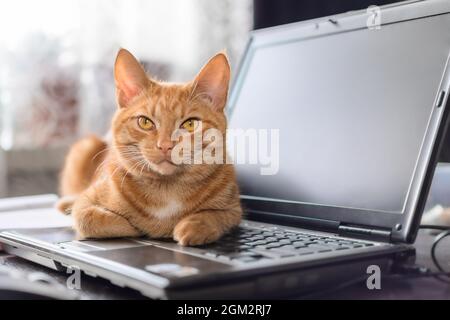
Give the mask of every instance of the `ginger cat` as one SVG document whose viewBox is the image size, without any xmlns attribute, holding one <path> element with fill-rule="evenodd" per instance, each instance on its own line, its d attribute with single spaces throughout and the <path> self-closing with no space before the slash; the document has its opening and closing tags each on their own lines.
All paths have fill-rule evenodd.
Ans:
<svg viewBox="0 0 450 320">
<path fill-rule="evenodd" d="M 242 214 L 234 169 L 231 164 L 175 164 L 171 159 L 172 149 L 181 141 L 171 141 L 173 130 L 180 128 L 188 131 L 188 138 L 197 130 L 218 129 L 225 142 L 226 122 L 224 111 L 227 98 L 230 75 L 230 67 L 225 54 L 219 53 L 209 60 L 193 81 L 184 84 L 162 83 L 148 77 L 139 63 L 129 51 L 121 49 L 117 55 L 114 70 L 118 108 L 112 122 L 112 140 L 110 144 L 92 135 L 75 143 L 68 154 L 61 177 L 61 199 L 57 205 L 60 210 L 73 215 L 75 230 L 80 238 L 98 238 L 148 236 L 153 238 L 172 237 L 181 245 L 199 245 L 215 241 L 240 222 Z"/>
</svg>

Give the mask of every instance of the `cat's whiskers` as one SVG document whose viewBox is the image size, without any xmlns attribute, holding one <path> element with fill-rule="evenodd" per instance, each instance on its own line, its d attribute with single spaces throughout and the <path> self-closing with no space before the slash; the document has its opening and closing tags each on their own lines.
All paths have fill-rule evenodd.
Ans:
<svg viewBox="0 0 450 320">
<path fill-rule="evenodd" d="M 103 153 L 109 150 L 107 149 L 109 148 L 106 148 L 98 152 L 92 157 L 91 162 L 93 162 L 97 157 L 98 156 Z"/>
<path fill-rule="evenodd" d="M 112 148 L 108 146 L 109 147 L 107 147 L 104 149 L 98 152 L 93 156 L 91 160 L 92 162 L 101 154 L 105 152 L 110 150 Z"/>
<path fill-rule="evenodd" d="M 140 171 L 140 175 L 142 175 L 144 168 L 149 164 L 147 160 L 146 162 L 145 158 L 144 161 L 142 165 L 142 167 Z"/>
<path fill-rule="evenodd" d="M 134 161 L 138 164 L 140 164 L 140 162 L 144 160 L 142 154 L 138 151 L 138 147 L 133 145 L 134 146 L 120 146 L 110 147 L 107 149 L 114 150 L 112 149 L 118 150 L 121 155 L 129 161 Z M 116 167 L 111 174 L 111 177 L 114 176 L 119 169 L 123 168 L 123 164 L 115 158 L 112 162 L 111 158 L 107 158 L 96 168 L 95 173 L 95 174 L 100 170 L 105 167 L 106 164 L 111 163 L 116 165 Z"/>
<path fill-rule="evenodd" d="M 109 162 L 116 165 L 116 167 L 111 174 L 111 177 L 115 175 L 115 174 L 119 169 L 123 168 L 123 164 L 121 164 L 117 159 L 113 160 L 115 161 Z M 136 161 L 141 161 L 141 159 L 142 155 L 137 155 L 141 157 L 135 157 L 131 156 L 127 158 L 127 160 Z M 103 161 L 102 166 L 104 166 L 106 165 L 106 161 L 111 159 L 105 159 L 107 160 Z M 96 171 L 101 167 L 99 166 Z"/>
<path fill-rule="evenodd" d="M 128 154 L 128 152 L 132 151 L 137 153 L 139 151 L 135 151 L 136 147 L 132 146 L 118 146 L 114 147 L 108 147 L 96 153 L 91 160 L 93 162 L 97 156 L 98 157 L 101 153 L 115 149 L 119 150 L 120 152 L 124 154 Z M 107 157 L 106 159 L 105 159 L 99 164 L 94 172 L 94 174 L 98 174 L 96 173 L 105 166 L 111 159 Z M 118 160 L 113 162 L 114 163 L 119 164 Z M 133 155 L 135 154 L 131 154 L 129 155 Z M 121 151 L 124 150 L 126 151 Z"/>
<path fill-rule="evenodd" d="M 115 161 L 111 163 L 117 164 L 116 165 L 116 167 L 111 174 L 111 177 L 113 177 L 118 170 L 122 168 L 122 165 L 117 161 Z"/>
<path fill-rule="evenodd" d="M 131 168 L 127 169 L 126 170 L 126 171 L 121 180 L 120 188 L 122 191 L 123 183 L 125 178 L 133 167 L 136 166 L 137 163 L 135 163 Z"/>
<path fill-rule="evenodd" d="M 120 164 L 119 161 L 113 158 L 109 157 L 108 157 L 104 159 L 98 166 L 94 172 L 94 174 L 98 174 L 97 173 L 100 169 L 104 168 L 104 166 L 108 163 Z M 114 159 L 113 160 L 113 161 L 110 160 Z"/>
<path fill-rule="evenodd" d="M 98 166 L 94 172 L 94 175 L 96 175 L 100 170 L 104 168 L 107 163 L 111 161 L 112 160 L 107 158 L 101 162 Z M 118 161 L 115 161 L 112 163 L 116 162 Z"/>
<path fill-rule="evenodd" d="M 111 177 L 113 177 L 118 170 L 122 168 L 123 167 L 119 164 L 118 164 L 111 174 Z"/>
<path fill-rule="evenodd" d="M 122 190 L 124 181 L 126 177 L 129 174 L 127 173 L 131 173 L 131 172 L 134 168 L 135 167 L 137 168 L 143 161 L 147 161 L 145 159 L 141 159 L 141 160 L 137 162 L 130 168 L 126 170 L 126 172 L 122 178 L 120 186 L 121 191 Z"/>
</svg>

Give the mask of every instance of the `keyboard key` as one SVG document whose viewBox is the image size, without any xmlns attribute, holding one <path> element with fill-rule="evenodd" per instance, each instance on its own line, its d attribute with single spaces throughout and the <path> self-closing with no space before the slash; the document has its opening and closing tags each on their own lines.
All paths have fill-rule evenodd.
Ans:
<svg viewBox="0 0 450 320">
<path fill-rule="evenodd" d="M 319 250 L 327 249 L 331 250 L 331 248 L 329 246 L 316 244 L 312 244 L 307 247 L 309 248 Z"/>
<path fill-rule="evenodd" d="M 237 254 L 242 257 L 246 256 L 257 258 L 262 257 L 264 256 L 259 253 L 250 251 L 246 251 L 248 252 L 244 252 Z"/>
<path fill-rule="evenodd" d="M 246 240 L 251 241 L 263 240 L 265 238 L 261 236 L 253 236 L 251 237 Z"/>
<path fill-rule="evenodd" d="M 351 247 L 345 246 L 340 246 L 335 249 L 336 250 L 343 250 L 348 249 Z"/>
<path fill-rule="evenodd" d="M 282 246 L 278 249 L 285 250 L 290 250 L 288 251 L 296 250 L 296 248 L 292 245 L 284 245 Z"/>
<path fill-rule="evenodd" d="M 284 257 L 290 257 L 295 256 L 295 253 L 279 249 L 280 248 L 271 248 L 273 249 L 268 249 L 269 253 L 272 254 L 273 254 L 281 258 Z"/>
<path fill-rule="evenodd" d="M 264 245 L 267 243 L 263 240 L 259 240 L 257 241 L 256 241 L 248 243 L 246 244 L 252 246 Z"/>
<path fill-rule="evenodd" d="M 287 232 L 286 235 L 291 236 L 298 236 L 298 233 L 292 232 Z"/>
<path fill-rule="evenodd" d="M 305 255 L 314 253 L 315 251 L 308 248 L 300 248 L 296 250 L 296 253 L 299 255 Z"/>
<path fill-rule="evenodd" d="M 272 243 L 268 244 L 264 247 L 269 248 L 277 248 L 282 246 L 284 244 L 276 243 Z"/>
<path fill-rule="evenodd" d="M 353 242 L 340 240 L 339 242 L 340 244 L 351 245 L 352 243 Z"/>
<path fill-rule="evenodd" d="M 259 260 L 258 258 L 250 257 L 240 257 L 233 260 L 235 260 L 241 262 L 245 262 L 245 263 L 258 261 Z"/>
</svg>

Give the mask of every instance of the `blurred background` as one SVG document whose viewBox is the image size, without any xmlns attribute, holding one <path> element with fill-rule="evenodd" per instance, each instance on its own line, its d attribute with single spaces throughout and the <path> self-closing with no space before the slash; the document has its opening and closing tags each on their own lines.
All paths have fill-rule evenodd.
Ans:
<svg viewBox="0 0 450 320">
<path fill-rule="evenodd" d="M 389 1 L 346 0 L 342 1 L 326 0 L 107 0 L 5 0 L 0 2 L 0 197 L 57 192 L 57 179 L 67 149 L 74 140 L 89 133 L 106 134 L 115 107 L 115 100 L 112 68 L 117 50 L 121 47 L 127 48 L 137 56 L 153 76 L 163 80 L 186 81 L 191 79 L 206 60 L 216 52 L 223 49 L 227 50 L 234 71 L 246 46 L 249 30 L 313 18 L 395 2 Z"/>
<path fill-rule="evenodd" d="M 138 57 L 152 75 L 162 80 L 187 81 L 194 77 L 199 68 L 213 53 L 226 48 L 234 67 L 245 45 L 248 33 L 252 29 L 253 13 L 253 4 L 251 0 L 230 1 L 186 0 L 63 0 L 13 0 L 0 2 L 0 196 L 27 195 L 57 191 L 57 177 L 68 146 L 76 139 L 88 133 L 103 135 L 107 132 L 112 115 L 116 109 L 113 76 L 113 63 L 119 47 L 125 47 Z"/>
</svg>

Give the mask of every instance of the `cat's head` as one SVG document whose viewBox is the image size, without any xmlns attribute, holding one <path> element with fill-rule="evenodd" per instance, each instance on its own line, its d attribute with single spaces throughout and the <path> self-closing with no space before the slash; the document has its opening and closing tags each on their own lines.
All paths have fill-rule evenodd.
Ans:
<svg viewBox="0 0 450 320">
<path fill-rule="evenodd" d="M 113 142 L 114 147 L 120 161 L 130 172 L 141 175 L 155 175 L 167 177 L 189 170 L 202 170 L 189 164 L 178 164 L 172 159 L 178 144 L 188 138 L 193 145 L 194 135 L 203 133 L 210 129 L 215 129 L 225 137 L 226 123 L 224 112 L 227 97 L 230 75 L 230 67 L 226 56 L 223 52 L 217 54 L 209 60 L 192 81 L 180 84 L 159 82 L 147 75 L 140 64 L 131 53 L 121 48 L 117 56 L 114 71 L 118 109 L 112 122 Z M 183 132 L 183 136 L 173 140 L 175 130 Z M 207 147 L 202 143 L 202 148 Z"/>
</svg>

